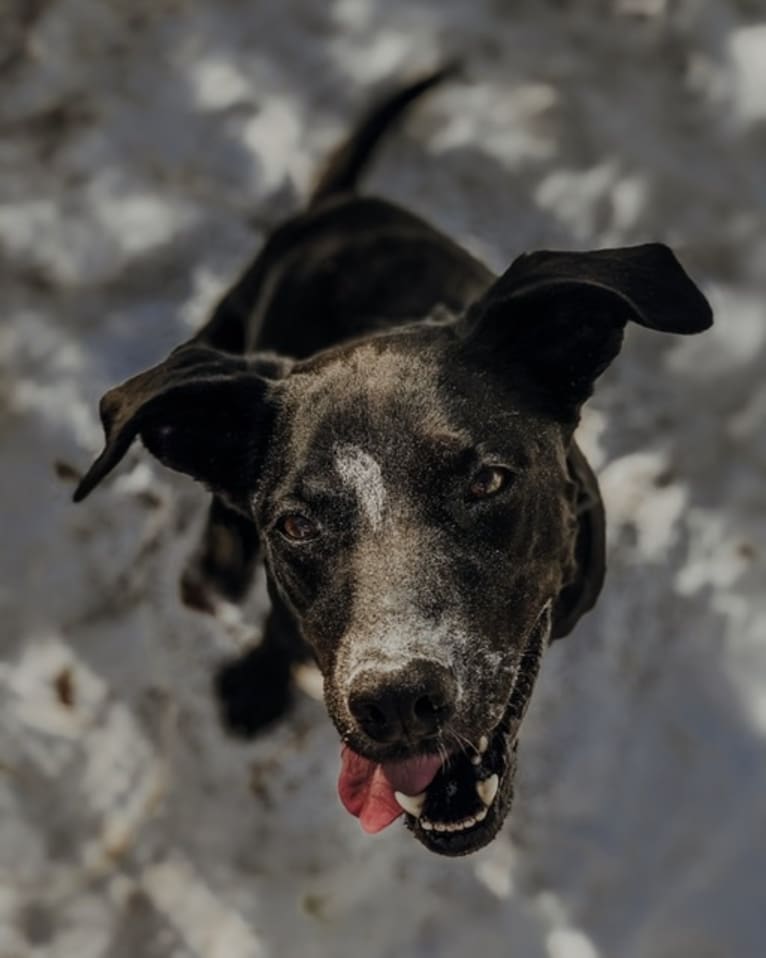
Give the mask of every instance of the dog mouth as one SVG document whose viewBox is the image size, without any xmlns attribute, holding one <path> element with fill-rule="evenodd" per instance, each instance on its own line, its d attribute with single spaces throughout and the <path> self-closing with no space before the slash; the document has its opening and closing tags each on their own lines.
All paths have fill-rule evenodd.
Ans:
<svg viewBox="0 0 766 958">
<path fill-rule="evenodd" d="M 493 729 L 459 751 L 417 754 L 401 760 L 378 762 L 362 757 L 345 744 L 342 750 L 339 795 L 347 810 L 360 819 L 363 829 L 369 833 L 378 833 L 404 814 L 406 825 L 423 845 L 435 853 L 452 856 L 468 854 L 488 844 L 500 829 L 512 803 L 518 740 L 521 723 L 526 712 L 550 632 L 551 602 L 542 610 L 525 644 L 503 716 Z"/>
</svg>

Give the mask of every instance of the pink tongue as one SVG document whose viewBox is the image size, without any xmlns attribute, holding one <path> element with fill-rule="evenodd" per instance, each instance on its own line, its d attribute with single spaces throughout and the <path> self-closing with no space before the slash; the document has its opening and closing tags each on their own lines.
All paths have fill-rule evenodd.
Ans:
<svg viewBox="0 0 766 958">
<path fill-rule="evenodd" d="M 394 790 L 409 795 L 417 795 L 429 785 L 441 766 L 441 759 L 433 755 L 421 756 L 396 762 L 376 763 L 360 756 L 344 745 L 341 754 L 341 770 L 338 785 L 339 794 L 343 804 L 350 813 L 359 818 L 363 829 L 369 833 L 375 833 L 385 828 L 404 812 L 394 797 Z"/>
</svg>

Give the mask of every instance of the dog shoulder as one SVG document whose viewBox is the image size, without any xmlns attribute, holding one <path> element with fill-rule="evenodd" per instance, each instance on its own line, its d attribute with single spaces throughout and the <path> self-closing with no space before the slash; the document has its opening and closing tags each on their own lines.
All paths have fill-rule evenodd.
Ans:
<svg viewBox="0 0 766 958">
<path fill-rule="evenodd" d="M 380 199 L 347 195 L 331 198 L 286 222 L 273 233 L 257 258 L 223 300 L 207 331 L 221 328 L 221 309 L 240 319 L 247 316 L 244 350 L 269 349 L 301 359 L 334 345 L 406 321 L 429 317 L 438 306 L 459 312 L 486 289 L 494 278 L 490 271 L 455 242 L 417 216 L 392 203 Z"/>
</svg>

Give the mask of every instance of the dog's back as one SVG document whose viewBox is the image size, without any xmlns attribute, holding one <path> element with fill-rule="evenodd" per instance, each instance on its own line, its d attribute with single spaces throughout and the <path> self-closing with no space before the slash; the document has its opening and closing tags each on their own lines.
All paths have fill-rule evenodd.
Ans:
<svg viewBox="0 0 766 958">
<path fill-rule="evenodd" d="M 417 99 L 456 72 L 450 64 L 397 91 L 370 110 L 347 141 L 338 148 L 318 178 L 306 211 L 289 219 L 273 233 L 253 263 L 221 301 L 208 324 L 197 334 L 196 341 L 233 352 L 270 350 L 299 359 L 346 340 L 431 314 L 438 305 L 458 314 L 494 280 L 493 273 L 454 242 L 415 215 L 385 200 L 357 196 L 355 190 L 381 139 Z"/>
</svg>

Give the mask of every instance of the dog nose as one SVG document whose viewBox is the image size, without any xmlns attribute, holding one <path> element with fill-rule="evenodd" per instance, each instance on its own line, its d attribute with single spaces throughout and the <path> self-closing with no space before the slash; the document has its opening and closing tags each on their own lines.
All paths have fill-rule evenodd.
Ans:
<svg viewBox="0 0 766 958">
<path fill-rule="evenodd" d="M 409 663 L 406 668 L 395 672 L 364 671 L 356 677 L 348 697 L 348 703 L 351 714 L 368 737 L 377 742 L 388 743 L 403 739 L 411 742 L 434 735 L 450 718 L 454 711 L 457 689 L 454 675 L 442 665 L 425 660 Z"/>
</svg>

